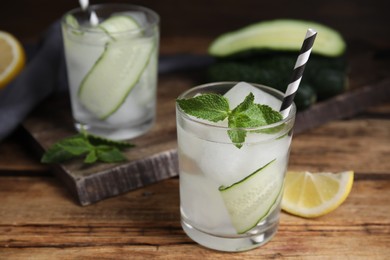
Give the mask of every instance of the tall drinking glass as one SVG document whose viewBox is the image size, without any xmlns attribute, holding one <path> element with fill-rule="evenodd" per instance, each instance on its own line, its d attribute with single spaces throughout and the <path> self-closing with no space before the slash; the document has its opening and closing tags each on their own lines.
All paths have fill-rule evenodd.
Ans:
<svg viewBox="0 0 390 260">
<path fill-rule="evenodd" d="M 287 118 L 279 122 L 262 127 L 238 129 L 246 133 L 245 141 L 240 148 L 232 142 L 228 135 L 228 131 L 238 131 L 229 128 L 223 123 L 213 123 L 187 115 L 177 104 L 176 108 L 177 120 L 178 150 L 180 177 L 180 198 L 182 227 L 188 236 L 198 243 L 206 247 L 223 251 L 242 251 L 251 249 L 264 244 L 274 236 L 278 227 L 280 211 L 280 204 L 283 192 L 284 178 L 288 163 L 289 154 L 296 109 L 294 104 Z M 179 99 L 187 99 L 203 93 L 218 93 L 224 95 L 237 83 L 229 82 L 219 82 L 199 86 L 191 89 L 180 95 Z M 279 107 L 283 99 L 283 93 L 271 88 L 260 85 L 253 85 L 255 98 L 259 97 L 274 107 Z"/>
<path fill-rule="evenodd" d="M 155 116 L 157 73 L 157 61 L 159 42 L 159 16 L 153 11 L 145 7 L 123 4 L 103 4 L 99 5 L 93 5 L 84 11 L 79 8 L 70 11 L 62 17 L 62 28 L 73 117 L 77 130 L 82 128 L 94 134 L 113 139 L 129 139 L 145 133 L 153 124 Z"/>
</svg>

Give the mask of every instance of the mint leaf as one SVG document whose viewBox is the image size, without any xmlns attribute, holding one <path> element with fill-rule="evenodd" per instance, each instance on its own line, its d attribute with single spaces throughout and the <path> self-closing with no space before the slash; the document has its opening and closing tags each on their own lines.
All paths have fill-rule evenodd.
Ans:
<svg viewBox="0 0 390 260">
<path fill-rule="evenodd" d="M 56 163 L 68 160 L 72 158 L 89 152 L 91 148 L 88 143 L 83 137 L 82 135 L 76 135 L 64 139 L 50 147 L 47 151 L 43 156 L 41 160 L 44 163 Z"/>
<path fill-rule="evenodd" d="M 115 147 L 103 146 L 99 146 L 96 151 L 97 152 L 97 156 L 100 161 L 109 163 L 114 162 L 118 162 L 126 160 L 126 157 L 121 153 L 119 149 Z"/>
<path fill-rule="evenodd" d="M 282 120 L 282 115 L 267 105 L 255 104 L 254 101 L 254 96 L 250 92 L 243 102 L 238 105 L 231 113 L 229 118 L 232 126 L 244 128 L 245 127 L 258 127 L 267 125 L 278 122 L 278 121 Z"/>
<path fill-rule="evenodd" d="M 86 133 L 86 137 L 93 146 L 105 145 L 115 147 L 119 149 L 125 149 L 134 147 L 134 145 L 130 143 L 122 141 L 117 141 L 108 139 L 98 136 L 93 135 Z"/>
<path fill-rule="evenodd" d="M 282 120 L 282 115 L 268 106 L 254 103 L 254 97 L 253 93 L 249 93 L 241 103 L 232 110 L 230 110 L 228 100 L 221 95 L 212 93 L 207 93 L 188 99 L 178 99 L 177 102 L 180 108 L 186 113 L 193 116 L 215 122 L 228 118 L 228 133 L 229 137 L 236 147 L 241 148 L 248 132 L 242 128 L 251 128 L 264 126 L 275 123 Z M 281 126 L 260 131 L 264 133 L 273 133 L 278 131 L 284 126 Z"/>
<path fill-rule="evenodd" d="M 233 143 L 234 143 L 237 148 L 241 148 L 245 140 L 246 136 L 246 131 L 244 130 L 239 129 L 235 129 L 233 130 L 228 130 L 228 133 L 229 137 Z"/>
<path fill-rule="evenodd" d="M 72 159 L 74 157 L 76 157 L 73 154 L 65 150 L 58 146 L 54 146 L 56 147 L 51 147 L 43 156 L 41 159 L 41 162 L 44 163 L 58 163 Z"/>
<path fill-rule="evenodd" d="M 252 92 L 250 92 L 245 98 L 243 102 L 238 105 L 237 107 L 233 109 L 232 114 L 238 114 L 246 111 L 252 107 L 254 103 L 254 96 Z"/>
<path fill-rule="evenodd" d="M 84 163 L 89 163 L 87 164 L 95 163 L 97 160 L 98 159 L 96 154 L 96 150 L 94 149 L 95 150 L 91 150 L 87 155 L 84 160 Z"/>
<path fill-rule="evenodd" d="M 243 102 L 238 105 L 230 114 L 228 118 L 228 124 L 229 128 L 244 128 L 259 127 L 271 124 L 280 121 L 282 118 L 281 114 L 270 107 L 266 105 L 254 104 L 254 95 L 250 92 L 246 97 Z M 238 148 L 242 148 L 242 144 L 245 140 L 246 136 L 246 131 L 241 129 L 234 130 L 228 130 L 229 137 L 232 141 Z"/>
<path fill-rule="evenodd" d="M 272 124 L 280 121 L 283 119 L 282 115 L 278 112 L 274 110 L 270 107 L 266 105 L 259 105 L 259 104 L 257 105 L 261 111 L 263 117 L 265 121 L 265 125 Z"/>
<path fill-rule="evenodd" d="M 75 158 L 84 156 L 84 162 L 89 164 L 94 163 L 99 161 L 108 163 L 115 162 L 125 161 L 126 157 L 121 152 L 121 150 L 134 147 L 134 145 L 126 142 L 116 141 L 89 134 L 85 130 L 80 134 L 62 139 L 50 147 L 41 158 L 41 163 L 61 163 Z"/>
<path fill-rule="evenodd" d="M 204 94 L 188 99 L 177 99 L 177 102 L 180 108 L 186 113 L 195 117 L 211 121 L 216 122 L 223 120 L 227 117 L 230 111 L 229 106 L 228 100 L 224 97 L 220 95 L 212 93 Z"/>
</svg>

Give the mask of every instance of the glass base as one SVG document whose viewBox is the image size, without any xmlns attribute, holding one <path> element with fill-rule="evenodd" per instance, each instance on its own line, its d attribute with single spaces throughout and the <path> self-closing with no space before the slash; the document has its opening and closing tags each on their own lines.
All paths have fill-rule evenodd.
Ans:
<svg viewBox="0 0 390 260">
<path fill-rule="evenodd" d="M 153 126 L 154 120 L 153 119 L 146 121 L 141 124 L 134 126 L 109 128 L 105 127 L 96 126 L 75 122 L 75 127 L 79 132 L 83 129 L 94 135 L 100 136 L 106 138 L 114 140 L 127 140 L 135 138 L 144 134 Z"/>
<path fill-rule="evenodd" d="M 261 246 L 267 243 L 276 234 L 278 227 L 278 221 L 271 223 L 267 223 L 267 225 L 260 225 L 249 233 L 243 235 L 231 236 L 218 236 L 202 231 L 198 229 L 186 222 L 182 218 L 181 223 L 182 227 L 186 234 L 193 240 L 199 244 L 205 247 L 216 250 L 220 251 L 231 252 L 237 252 L 250 250 Z"/>
</svg>

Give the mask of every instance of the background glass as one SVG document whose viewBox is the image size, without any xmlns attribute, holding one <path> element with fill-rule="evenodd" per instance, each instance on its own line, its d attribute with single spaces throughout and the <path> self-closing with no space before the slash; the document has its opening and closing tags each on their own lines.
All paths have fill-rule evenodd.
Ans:
<svg viewBox="0 0 390 260">
<path fill-rule="evenodd" d="M 143 134 L 153 125 L 155 115 L 159 36 L 159 16 L 153 11 L 144 7 L 122 4 L 103 4 L 90 6 L 85 12 L 79 8 L 72 10 L 64 15 L 62 19 L 62 27 L 72 110 L 76 128 L 80 130 L 81 127 L 94 134 L 113 139 L 129 139 Z M 102 27 L 106 20 L 118 15 L 131 18 L 113 25 L 116 31 L 111 33 L 112 28 Z M 91 12 L 95 12 L 99 20 L 99 24 L 95 26 L 90 25 Z M 133 20 L 139 27 L 130 29 L 125 26 Z"/>
</svg>

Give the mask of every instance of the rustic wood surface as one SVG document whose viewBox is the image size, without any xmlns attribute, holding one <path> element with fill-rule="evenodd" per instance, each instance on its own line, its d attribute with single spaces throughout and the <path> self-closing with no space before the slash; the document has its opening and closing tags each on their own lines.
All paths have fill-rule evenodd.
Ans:
<svg viewBox="0 0 390 260">
<path fill-rule="evenodd" d="M 233 254 L 216 252 L 199 246 L 187 237 L 180 226 L 178 178 L 173 177 L 85 207 L 80 206 L 60 179 L 53 177 L 47 166 L 40 164 L 37 155 L 25 141 L 23 130 L 18 130 L 0 144 L 0 259 L 239 259 L 390 259 L 390 103 L 386 102 L 366 109 L 344 119 L 337 119 L 295 136 L 292 145 L 289 168 L 293 170 L 338 171 L 351 169 L 355 171 L 355 181 L 350 195 L 340 207 L 328 215 L 314 219 L 305 219 L 282 213 L 279 231 L 273 240 L 261 248 L 246 252 Z M 388 87 L 389 71 L 390 34 L 387 26 L 390 22 L 386 1 L 300 1 L 264 2 L 245 0 L 238 3 L 234 1 L 158 1 L 147 0 L 133 2 L 149 6 L 161 14 L 162 22 L 161 54 L 187 53 L 205 54 L 209 43 L 218 34 L 260 20 L 286 17 L 315 20 L 333 26 L 341 32 L 348 42 L 348 60 L 350 64 L 350 83 L 352 88 L 379 86 Z M 64 12 L 76 5 L 71 1 L 9 1 L 0 8 L 0 29 L 12 32 L 25 42 L 35 42 L 44 29 Z M 199 71 L 187 71 L 161 76 L 159 80 L 159 98 L 170 98 L 172 89 L 184 88 L 203 82 Z M 167 105 L 173 107 L 173 101 Z M 167 137 L 175 133 L 168 132 Z"/>
<path fill-rule="evenodd" d="M 131 140 L 135 147 L 124 152 L 128 161 L 123 163 L 109 164 L 101 163 L 90 165 L 85 165 L 81 159 L 72 161 L 51 167 L 53 171 L 69 189 L 81 205 L 86 205 L 165 179 L 178 175 L 176 147 L 175 104 L 175 98 L 189 86 L 183 85 L 175 85 L 175 80 L 165 80 L 158 86 L 158 105 L 156 118 L 156 123 L 148 133 L 138 138 Z M 30 137 L 37 154 L 41 154 L 57 141 L 63 138 L 76 134 L 71 116 L 69 98 L 66 94 L 59 97 L 49 99 L 34 111 L 23 123 L 27 138 Z"/>
<path fill-rule="evenodd" d="M 53 165 L 52 170 L 68 188 L 78 202 L 83 206 L 145 186 L 178 175 L 177 155 L 176 151 L 175 98 L 185 90 L 197 83 L 191 81 L 181 84 L 174 84 L 178 81 L 171 76 L 160 78 L 158 89 L 158 100 L 156 122 L 153 128 L 146 134 L 131 141 L 136 147 L 125 152 L 128 162 L 113 164 L 95 164 L 87 166 L 83 163 L 82 159 L 70 161 L 60 165 Z M 320 102 L 308 109 L 297 114 L 294 133 L 298 134 L 331 121 L 353 116 L 373 105 L 379 104 L 390 100 L 390 79 L 376 84 L 353 89 L 345 93 L 325 101 Z M 76 134 L 74 129 L 70 111 L 69 96 L 58 98 L 51 98 L 32 113 L 23 124 L 27 137 L 31 138 L 38 155 L 60 139 Z"/>
</svg>

